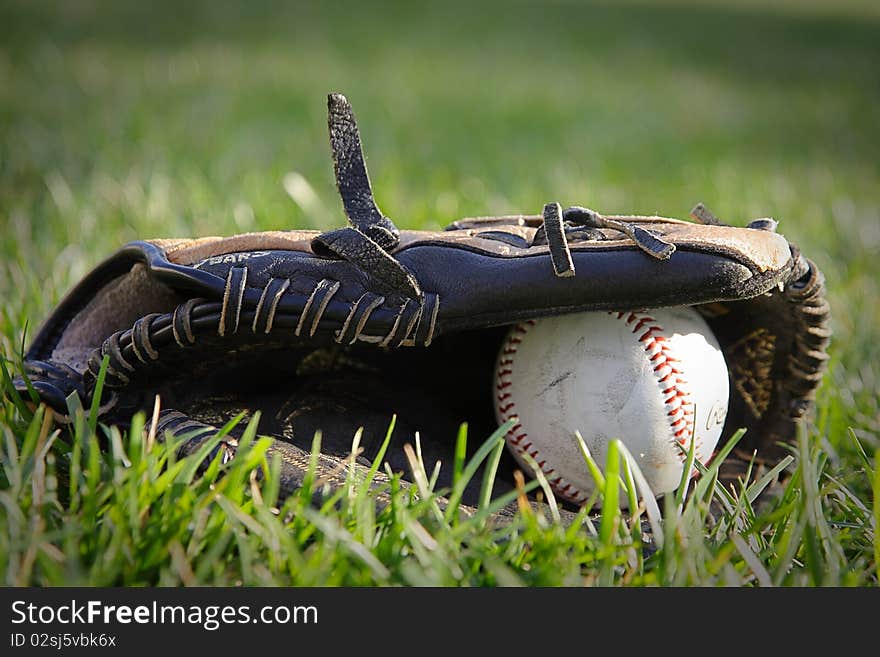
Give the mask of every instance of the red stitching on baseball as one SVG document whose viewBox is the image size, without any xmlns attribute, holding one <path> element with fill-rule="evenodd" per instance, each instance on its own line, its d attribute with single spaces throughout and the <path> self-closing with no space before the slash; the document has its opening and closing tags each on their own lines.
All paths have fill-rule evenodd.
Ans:
<svg viewBox="0 0 880 657">
<path fill-rule="evenodd" d="M 672 352 L 666 337 L 662 335 L 654 335 L 655 332 L 663 333 L 663 329 L 651 315 L 639 313 L 630 313 L 626 323 L 630 323 L 637 317 L 641 317 L 631 331 L 635 333 L 648 324 L 647 329 L 638 339 L 652 363 L 657 362 L 653 369 L 662 388 L 666 408 L 674 443 L 684 445 L 688 436 L 694 435 L 694 410 L 687 382 L 681 375 L 681 371 L 678 366 L 681 361 Z M 700 437 L 695 437 L 695 453 L 699 456 L 702 447 Z M 674 445 L 676 455 L 684 462 L 687 456 Z M 620 313 L 608 312 L 612 316 L 621 317 Z"/>
<path fill-rule="evenodd" d="M 672 443 L 676 454 L 683 463 L 688 456 L 677 445 L 686 446 L 688 437 L 695 436 L 695 454 L 699 457 L 702 450 L 702 442 L 694 431 L 694 410 L 688 385 L 678 366 L 681 361 L 672 352 L 665 336 L 654 334 L 664 330 L 652 316 L 643 313 L 633 312 L 609 311 L 609 316 L 615 316 L 629 325 L 636 322 L 632 329 L 633 335 L 646 326 L 646 330 L 637 338 L 651 362 L 663 395 L 672 434 Z M 536 320 L 527 320 L 517 325 L 508 335 L 502 354 L 505 358 L 500 360 L 496 383 L 497 391 L 510 387 L 517 347 L 523 340 L 514 334 L 524 335 L 528 333 L 527 327 L 536 326 Z M 546 467 L 546 461 L 542 459 L 537 464 L 547 477 L 555 491 L 565 498 L 577 503 L 585 501 L 586 495 L 560 476 L 550 479 L 556 470 Z M 522 428 L 518 423 L 506 436 L 507 441 L 519 454 L 528 453 L 538 462 L 539 451 L 527 439 L 529 435 L 525 432 L 513 435 Z M 498 411 L 503 423 L 510 419 L 515 402 L 501 404 L 512 396 L 510 392 L 497 395 Z"/>
<path fill-rule="evenodd" d="M 537 322 L 533 319 L 529 319 L 517 325 L 509 332 L 501 353 L 503 357 L 498 361 L 498 371 L 496 377 L 496 391 L 508 388 L 513 383 L 510 379 L 513 373 L 517 345 L 521 344 L 523 339 L 514 334 L 523 335 L 527 334 L 530 327 L 534 327 Z M 555 469 L 547 467 L 545 459 L 541 459 L 538 465 L 547 478 L 554 490 L 562 497 L 576 503 L 584 502 L 587 498 L 584 493 L 556 474 Z M 528 440 L 528 433 L 523 431 L 521 424 L 516 424 L 510 429 L 505 438 L 507 442 L 518 454 L 528 453 L 538 462 L 539 450 L 533 448 L 533 444 Z M 510 412 L 515 406 L 514 400 L 504 404 L 511 396 L 511 392 L 505 392 L 497 395 L 497 408 L 502 424 L 516 415 Z"/>
</svg>

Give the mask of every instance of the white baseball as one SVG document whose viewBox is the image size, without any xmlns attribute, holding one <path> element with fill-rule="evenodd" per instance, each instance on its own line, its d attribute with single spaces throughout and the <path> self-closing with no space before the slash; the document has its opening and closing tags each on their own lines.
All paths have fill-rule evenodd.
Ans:
<svg viewBox="0 0 880 657">
<path fill-rule="evenodd" d="M 516 417 L 516 423 L 506 437 L 508 446 L 527 473 L 531 471 L 522 455 L 527 452 L 542 469 L 557 494 L 576 503 L 585 501 L 595 486 L 573 434 L 578 430 L 600 468 L 604 467 L 607 444 L 619 438 L 630 451 L 655 495 L 671 491 L 679 485 L 691 440 L 695 441 L 695 458 L 707 463 L 720 437 L 727 410 L 729 391 L 728 372 L 720 346 L 705 320 L 691 308 L 677 307 L 640 312 L 585 312 L 522 322 L 512 327 L 502 345 L 495 367 L 496 417 L 499 424 Z"/>
</svg>

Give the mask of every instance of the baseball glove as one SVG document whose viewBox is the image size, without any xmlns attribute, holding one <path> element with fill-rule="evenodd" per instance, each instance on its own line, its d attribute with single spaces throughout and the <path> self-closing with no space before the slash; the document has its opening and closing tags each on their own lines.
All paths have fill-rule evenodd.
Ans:
<svg viewBox="0 0 880 657">
<path fill-rule="evenodd" d="M 779 460 L 809 410 L 826 361 L 829 311 L 820 270 L 777 230 L 773 219 L 758 219 L 741 228 L 723 224 L 699 204 L 691 213 L 695 221 L 639 216 L 606 216 L 589 209 L 548 203 L 541 214 L 460 219 L 438 232 L 400 230 L 374 203 L 356 122 L 346 97 L 333 93 L 328 100 L 330 138 L 337 185 L 349 226 L 326 232 L 291 230 L 188 239 L 154 239 L 129 243 L 89 273 L 46 320 L 29 347 L 17 387 L 49 405 L 60 422 L 70 422 L 68 398 L 74 392 L 89 409 L 104 357 L 110 358 L 98 411 L 103 422 L 124 425 L 137 410 L 151 411 L 157 394 L 162 408 L 156 430 L 191 434 L 181 450 L 189 454 L 238 412 L 260 410 L 259 433 L 273 436 L 272 452 L 281 455 L 283 491 L 293 491 L 304 481 L 314 431 L 323 432 L 318 469 L 328 482 L 341 481 L 355 431 L 362 426 L 360 464 L 371 462 L 385 437 L 392 414 L 397 418 L 386 459 L 395 470 L 409 470 L 402 448 L 418 431 L 425 463 L 451 463 L 459 424 L 468 421 L 471 435 L 487 436 L 496 428 L 493 368 L 499 347 L 510 324 L 529 319 L 588 310 L 625 311 L 691 305 L 707 320 L 723 349 L 729 371 L 731 396 L 721 444 L 740 427 L 748 429 L 735 454 L 768 462 Z M 234 430 L 220 446 L 231 457 L 237 444 Z M 441 470 L 440 485 L 449 480 L 449 465 Z"/>
</svg>

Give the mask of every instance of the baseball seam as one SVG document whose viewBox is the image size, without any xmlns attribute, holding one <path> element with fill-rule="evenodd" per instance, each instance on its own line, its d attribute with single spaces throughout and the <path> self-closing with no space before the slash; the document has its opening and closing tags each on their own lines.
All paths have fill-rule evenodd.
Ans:
<svg viewBox="0 0 880 657">
<path fill-rule="evenodd" d="M 516 403 L 508 389 L 512 384 L 511 376 L 513 372 L 514 358 L 523 337 L 536 324 L 535 320 L 530 319 L 516 325 L 508 334 L 503 346 L 497 368 L 496 385 L 496 402 L 498 411 L 503 423 L 517 416 L 515 409 Z M 587 496 L 582 491 L 557 473 L 542 457 L 540 451 L 529 439 L 528 434 L 517 419 L 517 423 L 512 426 L 506 436 L 507 443 L 521 455 L 525 453 L 532 457 L 545 476 L 552 487 L 559 495 L 575 503 L 586 502 Z"/>
<path fill-rule="evenodd" d="M 609 311 L 609 315 L 613 316 L 632 327 L 632 334 L 640 334 L 638 339 L 650 361 L 654 363 L 653 372 L 660 386 L 672 434 L 672 443 L 676 454 L 683 463 L 687 458 L 688 439 L 693 435 L 695 442 L 695 457 L 699 458 L 702 453 L 701 438 L 694 433 L 695 417 L 695 410 L 688 382 L 679 368 L 681 361 L 675 355 L 673 350 L 657 320 L 649 315 L 636 312 L 617 312 Z"/>
<path fill-rule="evenodd" d="M 675 355 L 656 319 L 644 313 L 608 311 L 609 315 L 623 321 L 637 338 L 649 359 L 654 365 L 652 370 L 660 387 L 672 436 L 671 440 L 675 453 L 683 463 L 688 455 L 679 447 L 686 449 L 688 437 L 694 435 L 694 408 L 688 384 L 679 368 L 680 361 Z M 527 320 L 516 325 L 509 333 L 503 345 L 496 370 L 496 406 L 502 424 L 515 417 L 517 422 L 506 435 L 507 443 L 520 455 L 527 454 L 533 458 L 555 491 L 563 497 L 575 503 L 581 503 L 587 499 L 586 494 L 556 472 L 542 457 L 540 450 L 531 442 L 516 413 L 516 402 L 510 390 L 516 353 L 524 335 L 537 324 L 535 320 Z M 700 458 L 702 446 L 700 438 L 695 436 L 695 455 Z"/>
</svg>

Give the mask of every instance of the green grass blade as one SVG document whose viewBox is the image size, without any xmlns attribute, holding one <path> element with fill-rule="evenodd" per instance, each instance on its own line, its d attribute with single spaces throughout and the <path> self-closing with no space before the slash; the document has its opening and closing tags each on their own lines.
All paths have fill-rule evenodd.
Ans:
<svg viewBox="0 0 880 657">
<path fill-rule="evenodd" d="M 95 385 L 88 417 L 88 425 L 91 434 L 96 433 L 101 399 L 107 372 L 109 365 L 109 354 L 104 354 Z"/>
<path fill-rule="evenodd" d="M 709 486 L 713 485 L 713 478 L 717 473 L 722 464 L 745 434 L 747 429 L 739 428 L 725 444 L 713 457 L 710 466 L 705 466 L 696 460 L 694 464 L 701 476 L 694 489 L 693 496 L 699 499 L 703 499 Z M 719 490 L 723 490 L 723 487 L 715 487 Z"/>
<path fill-rule="evenodd" d="M 600 522 L 599 537 L 603 545 L 608 548 L 613 545 L 616 527 L 620 519 L 619 490 L 620 452 L 620 441 L 616 439 L 609 442 L 606 458 L 605 477 L 605 484 L 603 492 L 602 518 Z"/>
<path fill-rule="evenodd" d="M 645 506 L 655 543 L 662 548 L 664 541 L 664 532 L 662 524 L 662 514 L 657 503 L 656 497 L 635 459 L 624 443 L 621 442 L 618 446 L 620 452 L 626 460 Z"/>
<path fill-rule="evenodd" d="M 459 428 L 456 440 L 453 461 L 453 474 L 452 478 L 453 484 L 462 476 L 467 450 L 467 445 L 468 427 L 467 423 L 462 423 Z"/>
<path fill-rule="evenodd" d="M 14 405 L 20 414 L 24 417 L 28 417 L 30 414 L 24 401 L 13 383 L 13 379 L 7 367 L 7 360 L 4 356 L 0 355 L 0 390 L 12 400 Z M 36 393 L 28 380 L 27 384 L 33 392 L 31 399 L 36 403 L 35 397 Z M 27 380 L 23 373 L 23 380 Z"/>
<path fill-rule="evenodd" d="M 463 469 L 461 476 L 455 482 L 449 497 L 449 504 L 446 509 L 445 518 L 448 523 L 457 515 L 457 510 L 467 485 L 478 469 L 498 443 L 503 442 L 510 428 L 516 423 L 512 418 L 500 426 L 490 435 L 478 449 Z"/>
<path fill-rule="evenodd" d="M 395 413 L 391 418 L 386 434 L 381 445 L 368 470 L 359 490 L 357 500 L 358 505 L 364 504 L 369 490 L 370 490 L 378 470 L 385 458 L 396 424 L 397 416 Z"/>
<path fill-rule="evenodd" d="M 555 495 L 550 484 L 541 468 L 532 456 L 524 451 L 520 456 L 528 465 L 532 470 L 533 478 L 538 482 L 544 493 L 545 498 L 550 511 L 552 520 L 557 524 L 561 523 L 561 519 Z"/>
<path fill-rule="evenodd" d="M 606 485 L 605 478 L 600 468 L 593 458 L 586 444 L 579 431 L 576 430 L 574 436 L 575 439 L 582 456 L 595 483 L 595 488 L 599 490 L 604 490 Z"/>
<path fill-rule="evenodd" d="M 694 469 L 695 453 L 696 442 L 695 437 L 695 426 L 688 447 L 683 465 L 680 482 L 675 492 L 675 499 L 677 508 L 681 511 L 692 477 L 692 473 Z"/>
<path fill-rule="evenodd" d="M 507 441 L 499 441 L 490 454 L 484 474 L 479 499 L 479 507 L 484 507 L 490 503 L 493 489 L 498 467 Z"/>
<path fill-rule="evenodd" d="M 466 534 L 472 527 L 482 525 L 490 516 L 499 512 L 519 497 L 519 491 L 515 490 L 511 490 L 493 499 L 488 505 L 480 507 L 475 514 L 455 527 L 457 537 Z M 525 482 L 523 492 L 527 494 L 539 488 L 540 484 L 537 480 L 530 480 Z"/>
<path fill-rule="evenodd" d="M 873 480 L 871 484 L 873 496 L 873 517 L 874 521 L 873 538 L 875 573 L 875 579 L 878 575 L 880 570 L 880 449 L 875 453 L 874 462 L 874 469 Z"/>
<path fill-rule="evenodd" d="M 775 480 L 778 475 L 787 468 L 790 464 L 794 462 L 794 456 L 788 455 L 767 472 L 761 478 L 749 485 L 746 494 L 749 502 L 754 503 L 760 495 L 767 487 L 771 483 Z"/>
<path fill-rule="evenodd" d="M 309 507 L 305 507 L 299 510 L 302 515 L 330 540 L 340 545 L 349 553 L 368 566 L 374 578 L 378 581 L 385 581 L 390 575 L 389 570 L 368 550 L 366 546 L 359 542 L 343 527 L 330 517 L 321 514 Z"/>
</svg>

